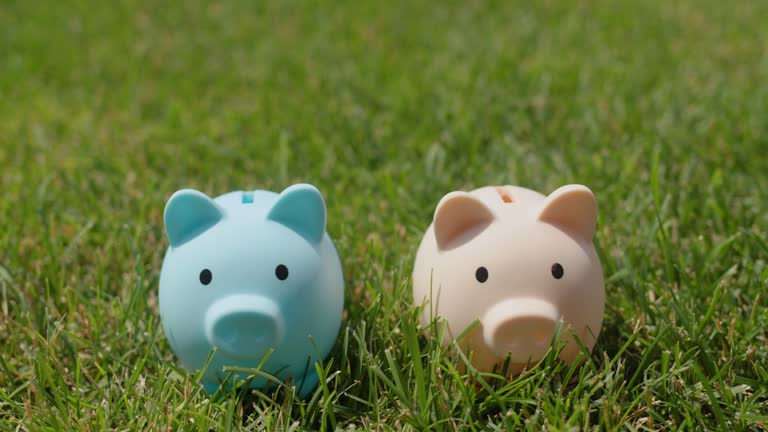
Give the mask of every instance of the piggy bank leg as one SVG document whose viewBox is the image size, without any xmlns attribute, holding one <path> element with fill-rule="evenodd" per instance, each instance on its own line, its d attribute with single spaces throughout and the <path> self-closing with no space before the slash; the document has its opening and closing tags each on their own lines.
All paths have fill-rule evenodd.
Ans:
<svg viewBox="0 0 768 432">
<path fill-rule="evenodd" d="M 319 377 L 313 367 L 312 369 L 308 370 L 305 376 L 301 378 L 296 378 L 296 387 L 298 394 L 299 398 L 304 399 L 312 393 L 316 387 L 319 381 Z"/>
</svg>

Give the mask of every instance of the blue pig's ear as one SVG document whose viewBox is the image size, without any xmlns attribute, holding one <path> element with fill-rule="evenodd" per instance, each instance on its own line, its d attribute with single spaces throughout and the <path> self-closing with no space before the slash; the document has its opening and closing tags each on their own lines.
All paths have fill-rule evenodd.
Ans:
<svg viewBox="0 0 768 432">
<path fill-rule="evenodd" d="M 275 203 L 268 213 L 267 219 L 286 226 L 314 244 L 320 243 L 325 232 L 326 218 L 326 208 L 322 195 L 314 186 L 307 184 L 296 184 L 285 189 L 277 198 Z"/>
<path fill-rule="evenodd" d="M 166 205 L 164 213 L 164 220 L 166 233 L 172 247 L 178 247 L 201 234 L 222 220 L 224 212 L 213 200 L 206 195 L 198 191 L 190 189 L 184 189 L 176 192 L 172 195 Z"/>
</svg>

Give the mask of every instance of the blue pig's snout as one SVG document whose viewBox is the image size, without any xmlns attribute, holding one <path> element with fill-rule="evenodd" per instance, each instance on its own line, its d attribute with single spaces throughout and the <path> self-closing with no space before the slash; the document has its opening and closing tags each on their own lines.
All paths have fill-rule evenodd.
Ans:
<svg viewBox="0 0 768 432">
<path fill-rule="evenodd" d="M 275 302 L 265 297 L 248 295 L 235 295 L 220 299 L 210 306 L 205 316 L 205 329 L 207 338 L 210 344 L 229 356 L 240 358 L 255 358 L 263 356 L 268 349 L 277 347 L 282 339 L 284 326 L 282 315 L 279 308 Z"/>
</svg>

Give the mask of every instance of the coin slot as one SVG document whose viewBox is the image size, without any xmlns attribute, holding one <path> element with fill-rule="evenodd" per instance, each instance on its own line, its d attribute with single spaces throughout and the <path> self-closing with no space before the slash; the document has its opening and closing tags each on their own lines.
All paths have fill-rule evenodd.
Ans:
<svg viewBox="0 0 768 432">
<path fill-rule="evenodd" d="M 504 203 L 513 203 L 514 201 L 511 196 L 504 188 L 500 187 L 496 189 L 496 190 L 499 195 Z"/>
</svg>

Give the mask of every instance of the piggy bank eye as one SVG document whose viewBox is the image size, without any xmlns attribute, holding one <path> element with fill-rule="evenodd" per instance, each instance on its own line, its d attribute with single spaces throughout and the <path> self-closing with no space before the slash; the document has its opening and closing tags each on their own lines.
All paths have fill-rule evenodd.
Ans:
<svg viewBox="0 0 768 432">
<path fill-rule="evenodd" d="M 275 272 L 276 277 L 281 281 L 287 279 L 289 273 L 288 269 L 285 265 L 281 264 L 276 267 Z"/>
<path fill-rule="evenodd" d="M 212 274 L 210 270 L 209 269 L 205 269 L 200 272 L 199 277 L 200 282 L 204 285 L 208 285 L 211 283 L 212 279 Z"/>
<path fill-rule="evenodd" d="M 489 276 L 488 271 L 486 268 L 481 266 L 476 271 L 475 276 L 478 282 L 482 283 L 486 282 Z"/>
<path fill-rule="evenodd" d="M 562 265 L 558 263 L 554 263 L 551 268 L 551 272 L 552 276 L 556 279 L 561 279 L 564 275 L 564 269 Z"/>
</svg>

